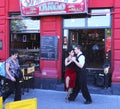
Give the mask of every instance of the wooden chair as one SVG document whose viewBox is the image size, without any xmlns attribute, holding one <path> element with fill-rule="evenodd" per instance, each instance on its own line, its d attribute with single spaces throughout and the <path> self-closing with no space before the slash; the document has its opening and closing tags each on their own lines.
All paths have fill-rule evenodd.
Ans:
<svg viewBox="0 0 120 109">
<path fill-rule="evenodd" d="M 23 79 L 22 79 L 19 81 L 21 85 L 21 89 L 23 95 L 24 94 L 25 84 L 25 76 L 24 78 L 25 73 L 25 69 L 23 68 L 22 67 L 21 71 L 23 74 Z"/>
<path fill-rule="evenodd" d="M 32 88 L 34 88 L 34 76 L 35 66 L 30 66 L 32 67 L 28 67 L 25 72 L 24 77 L 25 83 L 27 88 L 27 92 L 29 92 L 29 88 L 30 88 L 32 84 Z M 31 82 L 31 80 L 32 80 L 32 81 Z"/>
<path fill-rule="evenodd" d="M 35 98 L 33 98 L 31 99 L 22 100 L 18 101 L 10 102 L 5 104 L 5 109 L 37 109 L 37 99 Z"/>
</svg>

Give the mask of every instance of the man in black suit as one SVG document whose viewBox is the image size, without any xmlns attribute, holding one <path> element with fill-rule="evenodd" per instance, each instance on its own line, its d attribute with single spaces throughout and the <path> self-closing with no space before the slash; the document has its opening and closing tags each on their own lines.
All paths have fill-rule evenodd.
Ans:
<svg viewBox="0 0 120 109">
<path fill-rule="evenodd" d="M 76 71 L 77 72 L 76 85 L 68 99 L 70 100 L 68 101 L 74 101 L 78 94 L 81 89 L 82 94 L 86 101 L 85 100 L 84 104 L 91 104 L 92 102 L 92 100 L 87 87 L 86 73 L 85 62 L 85 57 L 82 53 L 81 49 L 82 49 L 80 45 L 76 45 L 78 46 L 75 46 L 74 51 L 76 53 L 77 57 L 75 58 L 74 56 L 72 59 L 76 65 L 77 66 Z"/>
</svg>

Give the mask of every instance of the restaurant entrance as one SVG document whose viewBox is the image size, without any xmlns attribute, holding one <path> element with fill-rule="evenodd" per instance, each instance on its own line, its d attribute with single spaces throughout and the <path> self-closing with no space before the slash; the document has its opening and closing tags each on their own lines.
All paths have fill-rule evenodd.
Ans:
<svg viewBox="0 0 120 109">
<path fill-rule="evenodd" d="M 83 52 L 86 57 L 87 68 L 88 67 L 93 67 L 98 68 L 102 67 L 103 63 L 104 63 L 105 53 L 105 29 L 89 29 L 87 30 L 69 30 L 69 40 L 70 38 L 69 42 L 70 41 L 68 45 L 68 46 L 72 46 L 74 48 L 75 45 L 78 44 L 82 46 L 83 48 Z"/>
<path fill-rule="evenodd" d="M 107 36 L 110 36 L 109 31 L 110 33 L 110 29 L 102 29 L 98 28 L 100 29 L 70 29 L 66 31 L 66 30 L 64 31 L 63 46 L 63 65 L 62 63 L 63 67 L 63 78 L 64 76 L 65 70 L 64 61 L 66 56 L 67 58 L 67 51 L 69 47 L 73 47 L 73 49 L 76 44 L 77 44 L 81 45 L 83 49 L 82 49 L 84 56 L 85 54 L 86 59 L 86 63 L 87 69 L 101 69 L 99 70 L 103 69 L 103 66 L 106 60 L 106 55 L 110 49 L 110 39 L 109 41 L 107 40 L 111 38 Z M 68 37 L 65 36 L 69 35 L 68 36 Z"/>
</svg>

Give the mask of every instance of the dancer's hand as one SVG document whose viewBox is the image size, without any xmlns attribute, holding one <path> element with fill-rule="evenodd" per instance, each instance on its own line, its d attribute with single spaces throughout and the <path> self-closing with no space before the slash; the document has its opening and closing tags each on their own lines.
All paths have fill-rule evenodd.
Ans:
<svg viewBox="0 0 120 109">
<path fill-rule="evenodd" d="M 12 75 L 10 79 L 11 79 L 11 81 L 15 82 L 16 80 Z"/>
<path fill-rule="evenodd" d="M 75 62 L 76 61 L 76 57 L 72 57 L 72 61 Z"/>
</svg>

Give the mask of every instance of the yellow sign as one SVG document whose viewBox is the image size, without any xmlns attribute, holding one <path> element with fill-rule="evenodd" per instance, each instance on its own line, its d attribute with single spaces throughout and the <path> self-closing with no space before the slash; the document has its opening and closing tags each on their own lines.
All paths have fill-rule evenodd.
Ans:
<svg viewBox="0 0 120 109">
<path fill-rule="evenodd" d="M 31 98 L 33 99 L 29 99 L 18 101 L 12 102 L 5 104 L 5 109 L 37 109 L 37 99 L 35 98 Z"/>
</svg>

